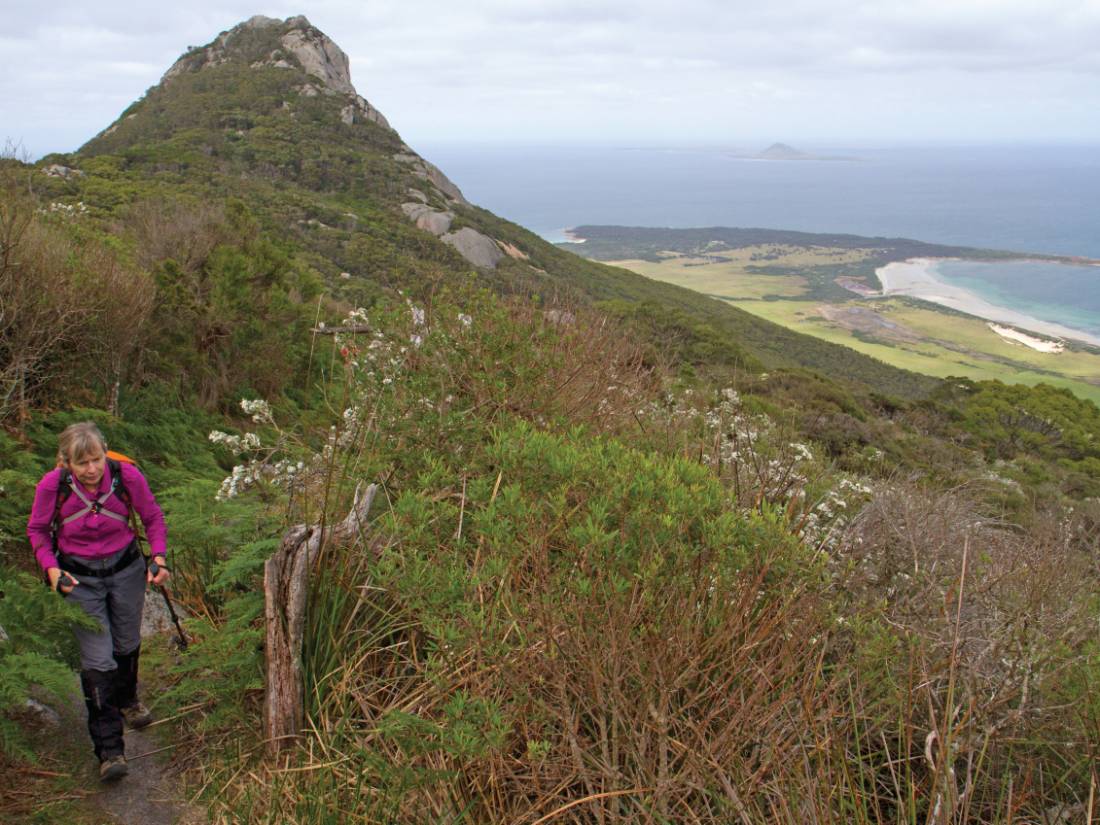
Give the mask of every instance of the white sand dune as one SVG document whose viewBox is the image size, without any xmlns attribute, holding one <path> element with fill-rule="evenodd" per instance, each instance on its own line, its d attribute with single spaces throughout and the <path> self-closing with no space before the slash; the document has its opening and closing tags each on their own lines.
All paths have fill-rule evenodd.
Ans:
<svg viewBox="0 0 1100 825">
<path fill-rule="evenodd" d="M 875 270 L 883 286 L 883 295 L 904 295 L 935 303 L 973 315 L 988 321 L 997 322 L 1051 337 L 1076 340 L 1100 347 L 1100 337 L 1083 331 L 1035 318 L 1024 313 L 991 303 L 967 289 L 951 285 L 937 279 L 935 267 L 938 259 L 917 258 L 890 264 Z M 1033 346 L 1019 338 L 1014 338 L 1018 342 Z M 1033 337 L 1031 340 L 1047 343 Z"/>
<path fill-rule="evenodd" d="M 990 329 L 1001 337 L 1013 343 L 1019 343 L 1040 352 L 1056 354 L 1065 351 L 1065 344 L 1061 341 L 1054 341 L 1033 337 L 1014 328 L 1001 326 L 992 322 L 986 323 Z"/>
</svg>

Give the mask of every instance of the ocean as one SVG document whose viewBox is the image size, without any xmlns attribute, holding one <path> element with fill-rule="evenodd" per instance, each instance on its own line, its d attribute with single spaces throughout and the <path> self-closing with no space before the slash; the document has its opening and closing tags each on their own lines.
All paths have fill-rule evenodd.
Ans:
<svg viewBox="0 0 1100 825">
<path fill-rule="evenodd" d="M 820 155 L 849 156 L 855 160 L 760 161 L 735 157 L 737 148 L 428 143 L 413 146 L 446 173 L 471 201 L 557 242 L 565 229 L 584 224 L 684 227 L 721 226 L 754 227 L 911 238 L 930 242 L 1100 258 L 1100 145 L 1048 147 L 796 147 Z"/>
<path fill-rule="evenodd" d="M 564 241 L 566 229 L 585 224 L 678 227 L 736 226 L 907 238 L 951 245 L 1100 258 L 1100 146 L 796 146 L 820 156 L 845 156 L 852 160 L 755 160 L 739 157 L 764 146 L 506 145 L 415 142 L 414 148 L 445 171 L 470 200 L 553 241 Z M 993 302 L 1078 329 L 1100 332 L 1100 267 L 951 263 L 936 268 L 940 276 Z"/>
<path fill-rule="evenodd" d="M 963 288 L 986 299 L 993 304 L 1022 312 L 1032 317 L 1086 332 L 1095 338 L 1100 338 L 1100 267 L 1061 264 L 1039 261 L 985 263 L 961 260 L 946 260 L 935 263 L 934 275 L 940 281 Z"/>
</svg>

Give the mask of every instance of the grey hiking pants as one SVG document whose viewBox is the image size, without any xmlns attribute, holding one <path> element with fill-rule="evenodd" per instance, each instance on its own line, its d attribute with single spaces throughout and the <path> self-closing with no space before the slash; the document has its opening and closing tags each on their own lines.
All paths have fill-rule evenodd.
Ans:
<svg viewBox="0 0 1100 825">
<path fill-rule="evenodd" d="M 77 628 L 75 634 L 81 650 L 81 670 L 112 671 L 116 669 L 115 654 L 129 654 L 137 649 L 141 641 L 141 624 L 146 586 L 146 568 L 140 552 L 133 562 L 121 570 L 102 578 L 76 573 L 71 574 L 80 582 L 65 599 L 78 605 L 101 626 L 99 631 Z M 123 550 L 102 559 L 79 558 L 79 562 L 85 567 L 100 570 L 110 569 L 127 552 Z"/>
</svg>

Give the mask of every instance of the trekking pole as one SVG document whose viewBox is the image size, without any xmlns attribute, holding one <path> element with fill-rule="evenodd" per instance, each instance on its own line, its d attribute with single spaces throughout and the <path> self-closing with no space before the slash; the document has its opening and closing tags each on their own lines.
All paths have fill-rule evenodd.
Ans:
<svg viewBox="0 0 1100 825">
<path fill-rule="evenodd" d="M 156 589 L 161 593 L 177 631 L 179 638 L 179 645 L 181 650 L 187 650 L 188 643 L 177 614 L 165 586 L 161 585 L 155 585 Z M 151 561 L 148 568 L 154 579 L 162 568 L 155 561 Z"/>
<path fill-rule="evenodd" d="M 145 551 L 143 544 L 146 540 L 144 533 L 139 528 L 139 521 L 135 510 L 131 507 L 129 513 L 129 522 L 140 552 L 146 562 L 147 569 L 155 578 L 161 568 Z M 178 634 L 180 651 L 185 651 L 188 646 L 188 642 L 173 604 L 164 585 L 153 585 L 161 593 Z"/>
</svg>

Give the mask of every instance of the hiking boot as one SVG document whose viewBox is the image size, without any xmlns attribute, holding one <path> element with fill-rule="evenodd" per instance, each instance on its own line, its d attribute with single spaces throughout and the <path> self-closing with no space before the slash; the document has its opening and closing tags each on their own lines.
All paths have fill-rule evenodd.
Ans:
<svg viewBox="0 0 1100 825">
<path fill-rule="evenodd" d="M 149 725 L 153 720 L 153 716 L 150 710 L 139 700 L 127 707 L 120 708 L 121 714 L 126 724 L 132 729 L 140 729 Z"/>
<path fill-rule="evenodd" d="M 128 774 L 128 767 L 127 762 L 124 756 L 120 755 L 109 757 L 103 760 L 100 764 L 100 781 L 105 782 L 114 781 L 120 779 Z"/>
<path fill-rule="evenodd" d="M 96 757 L 102 762 L 114 754 L 120 754 L 124 751 L 123 734 L 123 720 L 115 701 L 115 693 L 116 671 L 83 670 L 81 674 L 81 681 L 88 717 L 88 728 L 93 744 Z"/>
</svg>

